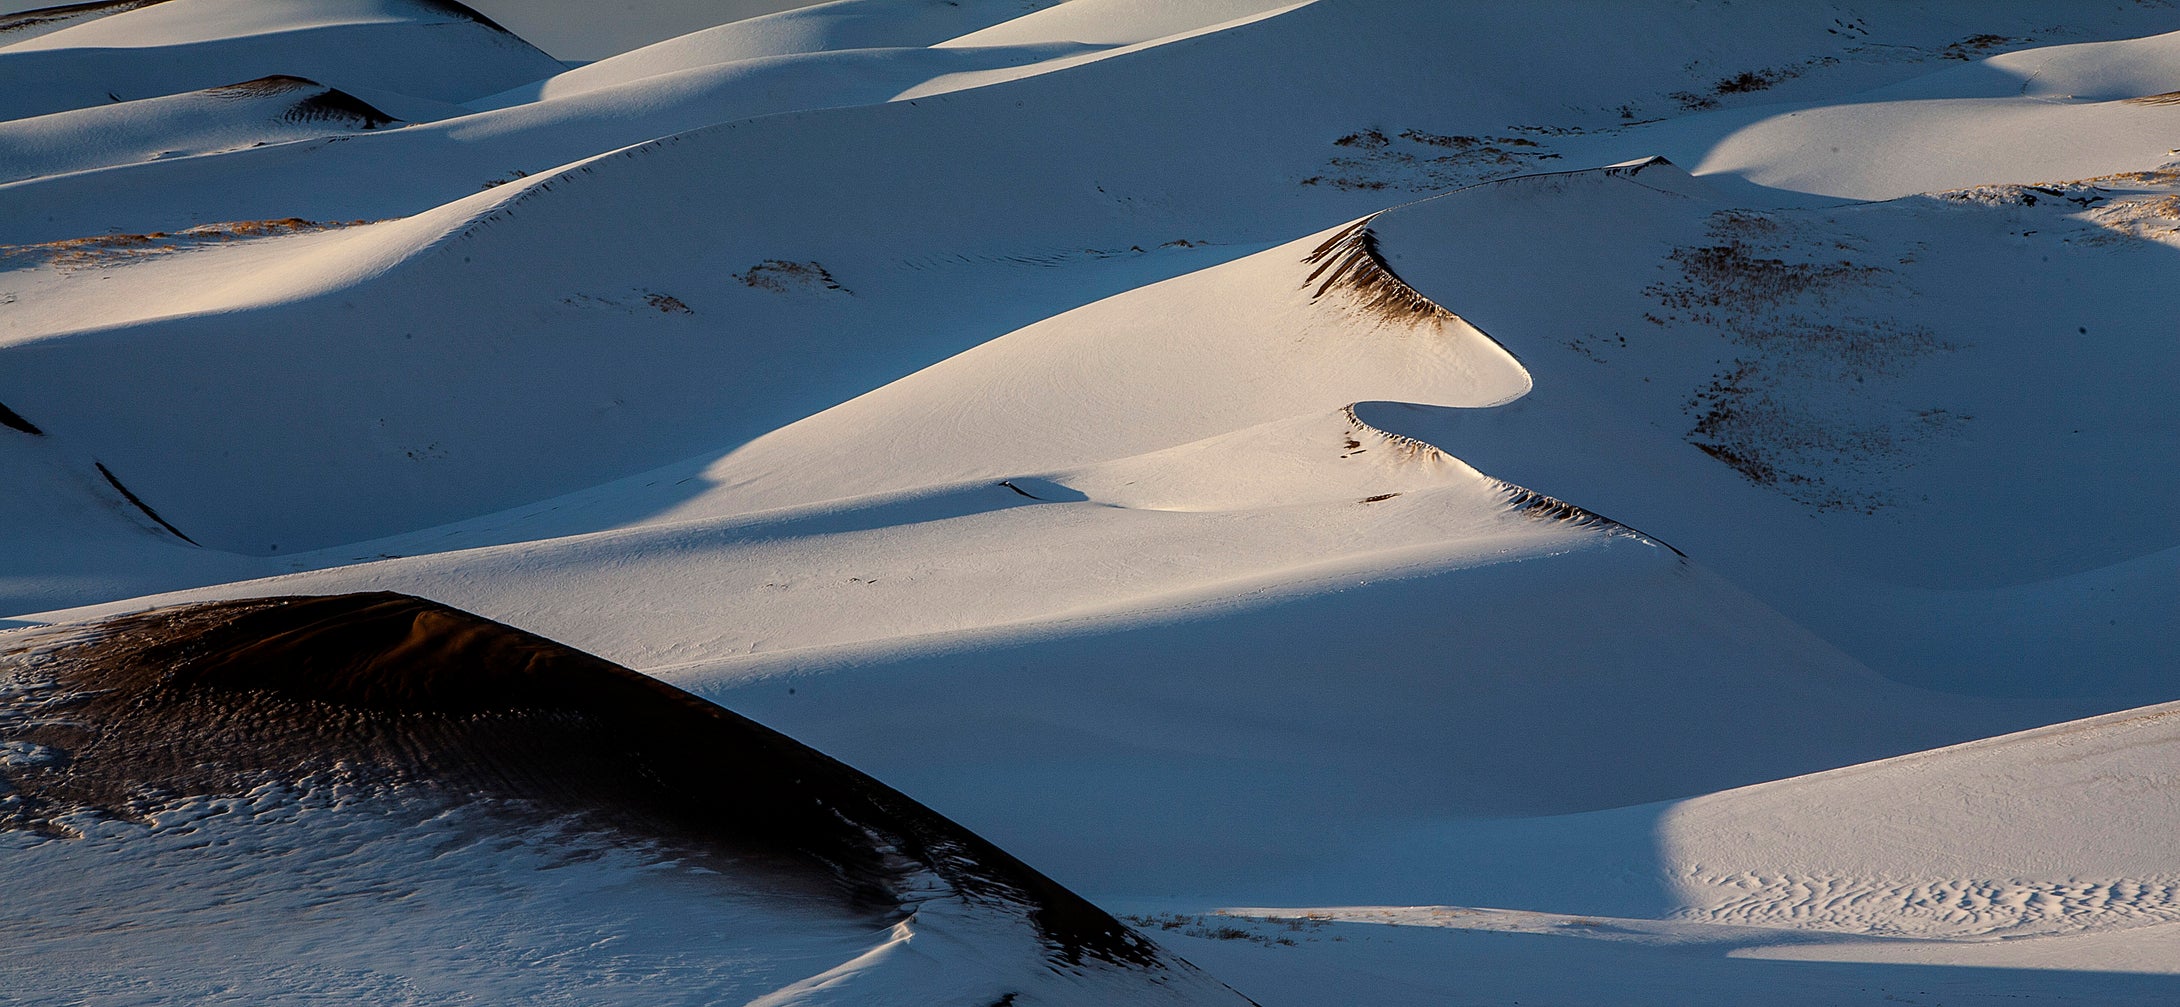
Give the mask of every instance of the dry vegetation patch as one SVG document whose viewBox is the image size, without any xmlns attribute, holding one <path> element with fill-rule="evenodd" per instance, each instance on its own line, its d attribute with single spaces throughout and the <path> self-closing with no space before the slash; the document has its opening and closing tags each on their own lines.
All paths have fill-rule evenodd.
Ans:
<svg viewBox="0 0 2180 1007">
<path fill-rule="evenodd" d="M 562 298 L 560 302 L 574 308 L 611 309 L 632 313 L 654 310 L 668 315 L 689 315 L 695 313 L 694 309 L 678 297 L 662 292 L 641 289 L 619 295 L 577 294 Z"/>
<path fill-rule="evenodd" d="M 1941 58 L 1966 61 L 1981 57 L 2001 47 L 2031 43 L 2033 39 L 1978 32 L 1949 45 L 1939 53 Z"/>
<path fill-rule="evenodd" d="M 816 261 L 793 261 L 778 259 L 767 259 L 732 277 L 751 288 L 781 294 L 803 291 L 826 291 L 848 294 L 853 293 L 840 284 L 831 273 Z"/>
<path fill-rule="evenodd" d="M 1886 476 L 1904 462 L 1903 453 L 1915 442 L 1970 419 L 1941 408 L 1899 408 L 1870 393 L 1871 383 L 1901 376 L 1926 357 L 1953 348 L 1928 329 L 1873 310 L 1872 303 L 1908 294 L 1894 270 L 1865 261 L 1861 239 L 1841 231 L 1833 221 L 1801 215 L 1734 210 L 1713 214 L 1706 233 L 1711 243 L 1673 249 L 1661 264 L 1669 277 L 1645 289 L 1660 308 L 1647 318 L 1660 327 L 1693 326 L 1713 328 L 1740 352 L 1687 397 L 1683 409 L 1692 420 L 1685 439 L 1756 484 L 1777 490 L 1815 509 L 1873 512 L 1887 503 Z"/>
<path fill-rule="evenodd" d="M 1352 225 L 1320 244 L 1303 262 L 1317 266 L 1307 276 L 1304 287 L 1314 287 L 1311 296 L 1313 301 L 1337 292 L 1349 298 L 1362 313 L 1390 322 L 1416 323 L 1450 318 L 1452 314 L 1410 286 L 1393 272 L 1379 252 L 1367 218 Z"/>
<path fill-rule="evenodd" d="M 1717 79 L 1707 86 L 1697 89 L 1674 92 L 1667 96 L 1678 102 L 1684 110 L 1699 111 L 1719 107 L 1721 97 L 1751 93 L 1767 90 L 1782 82 L 1799 76 L 1813 68 L 1838 64 L 1839 58 L 1826 56 L 1815 58 L 1796 65 L 1739 71 Z M 1698 64 L 1690 64 L 1689 69 L 1694 69 Z"/>
<path fill-rule="evenodd" d="M 65 270 L 94 268 L 234 241 L 338 229 L 374 222 L 364 219 L 322 222 L 293 217 L 286 218 L 206 224 L 171 232 L 162 231 L 134 234 L 111 234 L 18 245 L 0 245 L 0 263 L 11 265 L 52 265 Z"/>
<path fill-rule="evenodd" d="M 1560 158 L 1535 140 L 1524 136 L 1441 135 L 1408 128 L 1389 135 L 1378 129 L 1367 129 L 1334 139 L 1331 144 L 1340 150 L 1328 160 L 1326 172 L 1303 179 L 1302 185 L 1326 185 L 1349 191 L 1436 191 L 1532 171 L 1542 162 Z"/>
</svg>

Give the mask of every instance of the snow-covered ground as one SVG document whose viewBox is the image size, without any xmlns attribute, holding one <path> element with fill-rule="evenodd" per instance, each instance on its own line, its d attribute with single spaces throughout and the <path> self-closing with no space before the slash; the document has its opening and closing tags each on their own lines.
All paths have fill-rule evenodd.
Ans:
<svg viewBox="0 0 2180 1007">
<path fill-rule="evenodd" d="M 843 0 L 749 18 L 688 4 L 467 9 L 441 0 L 128 0 L 0 15 L 0 578 L 0 627 L 72 623 L 183 601 L 400 590 L 538 633 L 691 690 L 872 774 L 1123 917 L 1265 1007 L 1341 1003 L 1841 1003 L 1988 997 L 2150 1004 L 2180 998 L 2180 758 L 2169 724 L 2180 660 L 2180 343 L 2180 8 L 2170 4 L 1335 0 Z M 448 909 L 423 978 L 492 964 L 508 998 L 755 998 L 760 987 L 820 1003 L 924 995 L 872 963 L 804 988 L 838 931 L 752 974 L 643 908 L 761 921 L 771 911 L 656 872 L 612 899 L 453 857 L 408 882 L 452 900 L 470 884 L 531 892 L 565 934 L 645 947 L 627 970 L 593 954 L 518 973 L 547 943 L 489 906 Z M 189 835 L 120 824 L 0 853 L 0 875 L 50 901 L 0 916 L 11 972 L 134 1003 L 161 974 L 214 983 L 207 956 L 108 919 L 211 920 L 132 881 L 202 854 Z M 300 890 L 352 882 L 279 872 L 318 847 L 381 879 L 420 841 L 307 815 L 309 796 L 204 795 L 203 825 L 287 850 L 260 879 L 271 921 L 310 911 Z M 298 987 L 406 1003 L 374 952 L 255 922 L 299 963 Z M 62 885 L 92 861 L 121 866 L 95 895 Z"/>
</svg>

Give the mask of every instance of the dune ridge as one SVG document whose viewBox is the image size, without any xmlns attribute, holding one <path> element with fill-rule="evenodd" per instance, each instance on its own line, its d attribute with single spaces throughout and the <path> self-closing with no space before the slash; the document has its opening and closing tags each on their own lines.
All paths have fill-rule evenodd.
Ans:
<svg viewBox="0 0 2180 1007">
<path fill-rule="evenodd" d="M 340 596 L 273 598 L 159 609 L 9 647 L 5 663 L 36 680 L 32 707 L 0 722 L 11 744 L 34 746 L 43 757 L 3 767 L 9 798 L 0 827 L 51 831 L 85 809 L 128 817 L 146 792 L 231 793 L 338 767 L 368 784 L 437 787 L 457 802 L 489 794 L 733 853 L 808 861 L 836 874 L 857 902 L 870 905 L 914 904 L 903 886 L 925 872 L 975 897 L 1022 905 L 1050 941 L 1056 962 L 1167 967 L 1157 949 L 1083 900 L 995 847 L 877 782 L 782 735 L 666 684 L 537 636 L 416 598 L 383 592 Z"/>
</svg>

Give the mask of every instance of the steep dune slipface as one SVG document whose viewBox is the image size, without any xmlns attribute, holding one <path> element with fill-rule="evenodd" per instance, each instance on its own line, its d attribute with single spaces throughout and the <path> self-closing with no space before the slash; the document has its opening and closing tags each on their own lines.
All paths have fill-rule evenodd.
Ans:
<svg viewBox="0 0 2180 1007">
<path fill-rule="evenodd" d="M 994 999 L 1042 982 L 1046 995 L 1106 995 L 1217 1003 L 1224 992 L 1078 897 L 898 793 L 793 741 L 679 691 L 550 641 L 418 599 L 393 594 L 273 599 L 154 611 L 11 643 L 1 660 L 4 796 L 0 824 L 12 851 L 4 868 L 13 903 L 40 906 L 61 895 L 70 865 L 94 864 L 119 876 L 159 868 L 223 879 L 215 912 L 192 897 L 115 908 L 133 925 L 188 926 L 199 916 L 227 932 L 214 961 L 138 948 L 124 957 L 165 957 L 188 982 L 211 982 L 272 964 L 283 926 L 308 929 L 320 941 L 360 940 L 363 949 L 314 960 L 371 971 L 395 968 L 404 942 L 373 931 L 419 910 L 390 903 L 424 878 L 442 883 L 423 900 L 474 899 L 546 906 L 554 927 L 596 939 L 634 938 L 636 969 L 706 952 L 657 934 L 667 922 L 616 917 L 627 903 L 611 900 L 595 916 L 557 887 L 555 869 L 578 878 L 570 887 L 647 886 L 642 871 L 729 876 L 743 890 L 704 913 L 735 921 L 708 952 L 724 961 L 752 959 L 756 984 L 738 987 L 751 997 L 792 987 L 792 972 L 860 935 L 896 931 L 958 945 L 960 972 L 928 993 Z M 415 861 L 419 847 L 501 843 L 535 866 L 465 891 L 460 875 Z M 128 968 L 104 974 L 70 962 L 64 950 L 49 962 L 86 988 L 126 988 Z M 95 905 L 51 935 L 64 948 L 101 946 Z M 414 935 L 416 950 L 448 966 L 464 956 L 437 944 L 453 937 L 427 922 Z M 496 981 L 522 987 L 513 961 L 468 961 Z M 343 865 L 316 879 L 295 864 L 320 858 Z M 250 848 L 281 850 L 270 866 L 237 859 Z M 297 906 L 294 887 L 335 885 Z M 266 918 L 237 920 L 234 907 L 261 907 Z M 571 986 L 612 977 L 577 974 L 556 977 Z"/>
<path fill-rule="evenodd" d="M 1337 410 L 1359 399 L 1390 398 L 1479 408 L 1516 400 L 1531 387 L 1520 361 L 1466 320 L 1418 295 L 1384 267 L 1356 222 L 1288 242 L 1233 262 L 1141 287 L 1038 322 L 767 435 L 706 468 L 707 481 L 732 489 L 686 505 L 683 514 L 849 497 L 943 479 L 1001 477 L 1117 459 Z M 852 463 L 852 458 L 890 458 L 884 469 Z"/>
</svg>

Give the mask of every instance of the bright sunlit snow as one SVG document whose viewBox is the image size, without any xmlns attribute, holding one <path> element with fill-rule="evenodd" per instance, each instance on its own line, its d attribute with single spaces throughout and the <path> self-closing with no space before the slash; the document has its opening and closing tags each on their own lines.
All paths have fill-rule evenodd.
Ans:
<svg viewBox="0 0 2180 1007">
<path fill-rule="evenodd" d="M 2180 1001 L 2180 426 L 2180 4 L 2135 1 L 892 0 L 462 4 L 439 0 L 103 0 L 55 8 L 0 1 L 0 895 L 0 1002 L 743 1003 L 1641 1004 Z M 195 731 L 152 743 L 65 671 L 151 632 L 113 617 L 199 602 L 395 591 L 478 615 L 682 688 L 845 763 L 998 863 L 996 889 L 842 811 L 897 873 L 855 897 L 683 856 L 656 836 L 501 814 L 502 794 L 457 771 L 474 752 L 398 745 L 387 776 L 176 777 Z M 173 715 L 335 754 L 361 715 L 195 697 Z M 350 648 L 462 665 L 466 647 L 286 628 L 332 640 L 290 669 L 303 689 Z M 1101 909 L 1156 944 L 1084 959 L 1065 936 Z M 209 644 L 185 615 L 151 658 L 184 681 Z M 837 801 L 744 765 L 691 779 Z M 558 769 L 493 763 L 490 780 L 553 790 Z"/>
</svg>

